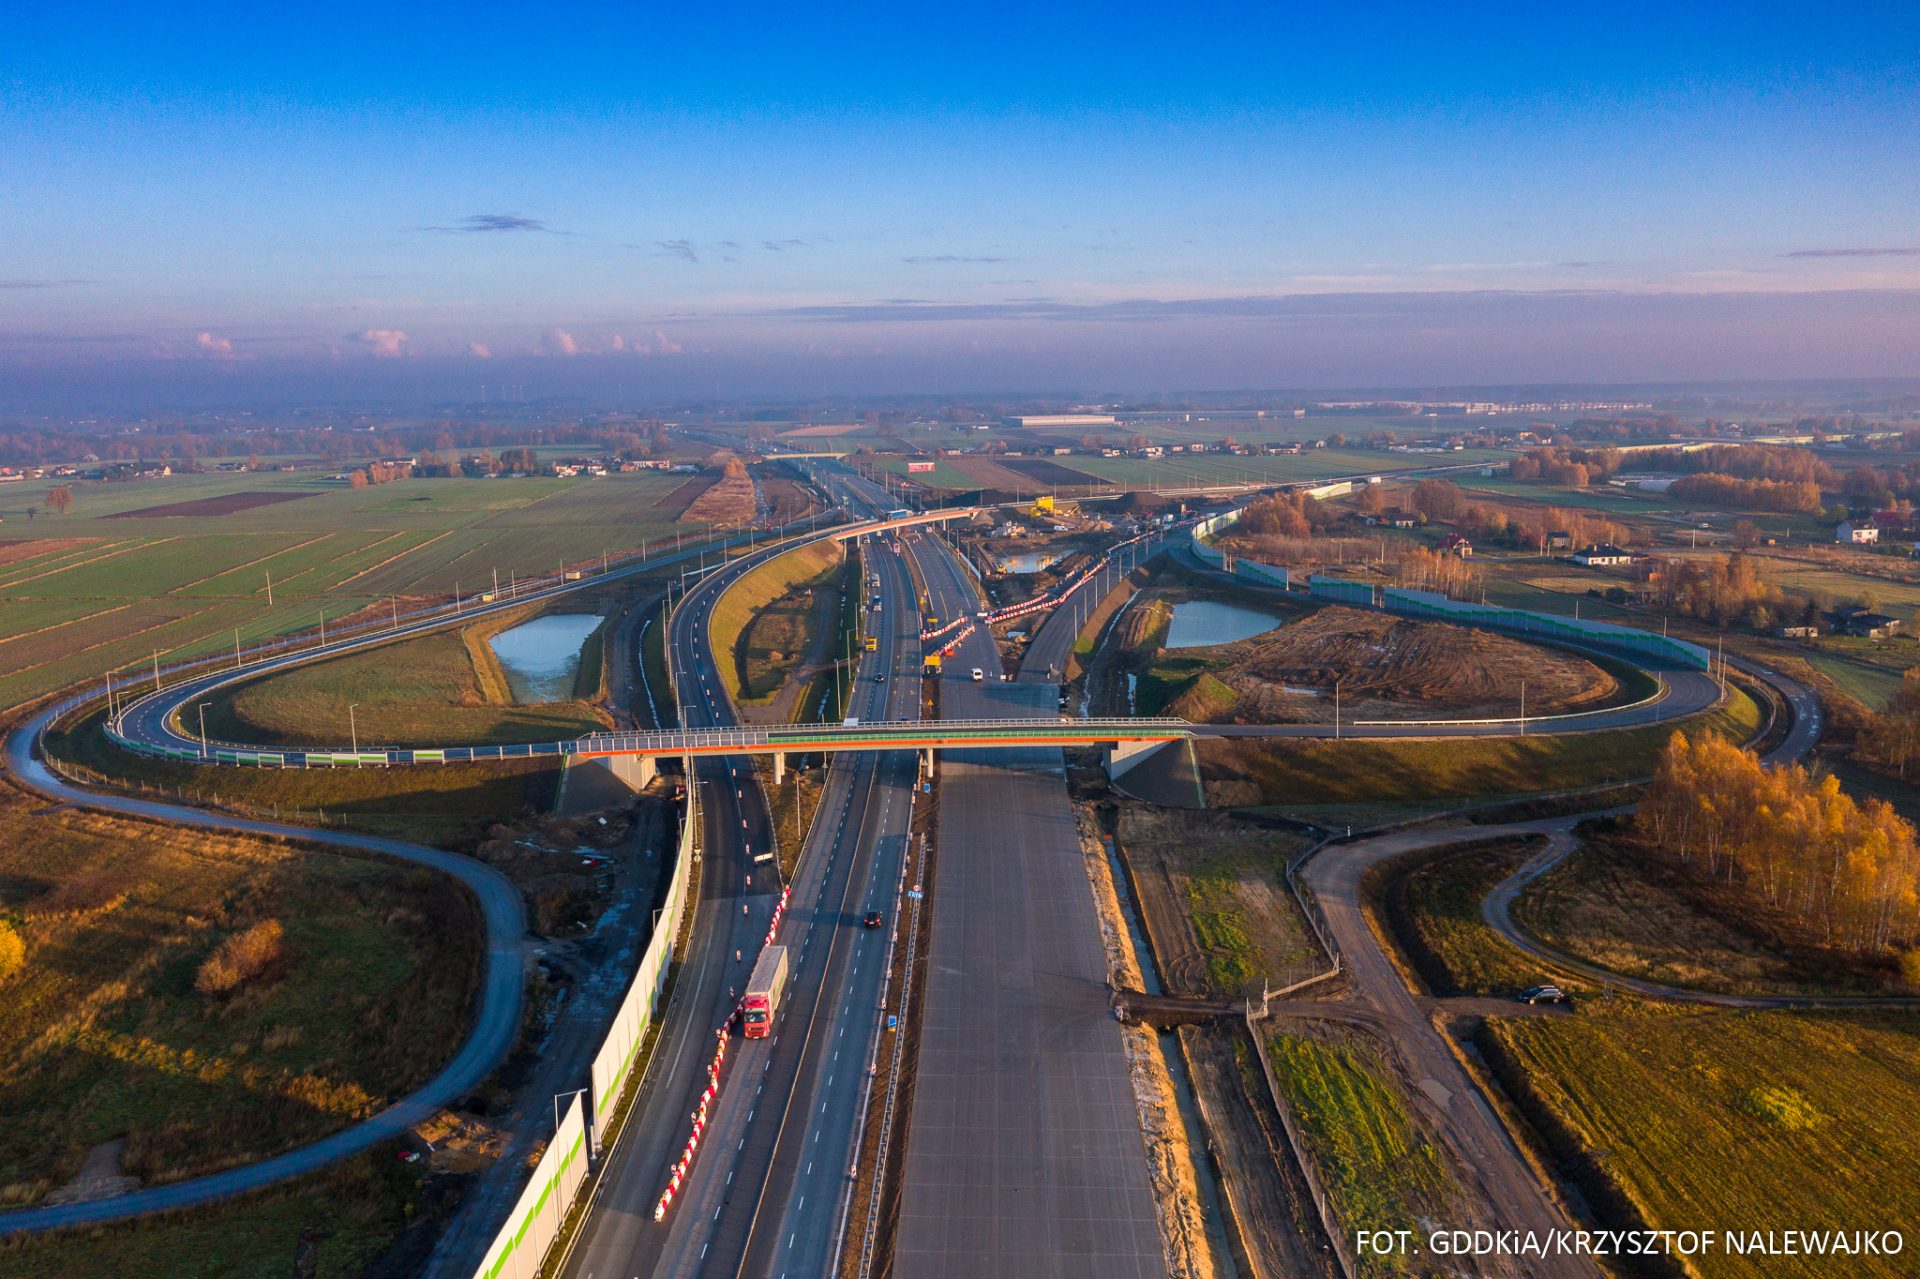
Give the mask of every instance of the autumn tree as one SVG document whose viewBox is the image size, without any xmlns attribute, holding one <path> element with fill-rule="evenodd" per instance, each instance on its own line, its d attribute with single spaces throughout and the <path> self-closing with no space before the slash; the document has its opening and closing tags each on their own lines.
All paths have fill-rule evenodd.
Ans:
<svg viewBox="0 0 1920 1279">
<path fill-rule="evenodd" d="M 69 486 L 61 485 L 50 490 L 47 494 L 45 500 L 48 510 L 56 515 L 65 515 L 73 503 L 73 494 Z"/>
<path fill-rule="evenodd" d="M 1666 744 L 1635 821 L 1640 831 L 1661 854 L 1750 893 L 1758 900 L 1796 920 L 1827 945 L 1855 950 L 1880 950 L 1912 942 L 1920 932 L 1920 850 L 1913 827 L 1877 798 L 1857 804 L 1831 775 L 1817 776 L 1797 764 L 1767 769 L 1754 754 L 1709 733 L 1692 742 L 1676 731 Z"/>
</svg>

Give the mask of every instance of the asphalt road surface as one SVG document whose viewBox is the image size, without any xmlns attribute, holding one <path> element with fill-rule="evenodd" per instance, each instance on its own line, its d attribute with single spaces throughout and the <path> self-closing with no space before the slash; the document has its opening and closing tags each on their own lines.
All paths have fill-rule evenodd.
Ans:
<svg viewBox="0 0 1920 1279">
<path fill-rule="evenodd" d="M 861 916 L 891 899 L 904 853 L 917 761 L 912 755 L 872 752 L 835 756 L 800 862 L 779 940 L 790 948 L 792 973 L 773 1037 L 733 1041 L 703 1146 L 664 1223 L 651 1218 L 668 1156 L 680 1147 L 691 1105 L 651 1104 L 668 1125 L 664 1138 L 645 1131 L 624 1139 L 566 1272 L 580 1275 L 821 1274 L 831 1267 L 874 1040 L 880 1032 L 879 988 L 884 976 L 888 928 L 866 930 Z M 854 671 L 852 712 L 863 718 L 906 718 L 916 712 L 918 647 L 906 571 L 889 551 L 873 548 L 868 558 L 884 607 L 866 615 L 878 647 Z M 753 936 L 705 948 L 727 980 L 701 1046 L 725 1019 L 765 934 L 766 911 L 735 915 L 728 897 L 723 918 L 752 920 Z M 710 601 L 695 596 L 675 653 L 697 654 L 696 713 L 709 722 L 730 715 L 694 617 L 710 611 Z M 744 761 L 735 761 L 729 776 L 736 804 L 760 793 Z M 752 868 L 754 894 L 772 893 L 775 871 L 769 863 Z M 707 846 L 709 868 L 729 835 L 724 821 Z M 683 1028 L 692 1037 L 700 1027 L 696 1018 Z"/>
<path fill-rule="evenodd" d="M 933 896 L 928 985 L 892 1272 L 901 1279 L 958 1276 L 1157 1276 L 1165 1274 L 1158 1220 L 1120 1029 L 1112 1017 L 1099 927 L 1057 750 L 946 753 L 940 764 L 939 873 Z M 1002 683 L 994 643 L 983 631 L 965 641 L 940 684 L 945 717 L 1053 716 L 1054 685 Z M 978 597 L 959 560 L 921 535 L 912 542 L 937 616 L 975 611 Z M 976 684 L 969 674 L 978 665 L 988 677 Z"/>
</svg>

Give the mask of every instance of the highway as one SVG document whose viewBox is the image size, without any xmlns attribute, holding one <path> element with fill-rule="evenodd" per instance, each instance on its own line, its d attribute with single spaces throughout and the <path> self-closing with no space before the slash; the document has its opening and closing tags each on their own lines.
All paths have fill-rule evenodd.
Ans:
<svg viewBox="0 0 1920 1279">
<path fill-rule="evenodd" d="M 914 1105 L 901 1164 L 902 1196 L 891 1271 L 902 1279 L 958 1279 L 962 1276 L 1160 1276 L 1165 1271 L 1155 1203 L 1119 1025 L 1111 1017 L 1104 950 L 1057 749 L 947 754 L 940 764 L 939 866 L 932 895 L 931 946 Z M 1054 716 L 1055 686 L 1000 682 L 1001 665 L 991 637 L 983 630 L 965 640 L 939 680 L 942 716 Z M 929 610 L 943 619 L 978 608 L 976 587 L 958 557 L 934 539 L 915 535 L 911 542 L 929 593 Z M 969 676 L 975 666 L 988 676 L 977 684 Z"/>
<path fill-rule="evenodd" d="M 866 930 L 860 917 L 891 902 L 904 850 L 917 762 L 913 755 L 871 752 L 835 757 L 800 860 L 779 940 L 790 947 L 793 969 L 781 1014 L 769 1040 L 734 1040 L 703 1146 L 664 1223 L 652 1220 L 668 1156 L 683 1140 L 699 1065 L 715 1029 L 724 1022 L 765 933 L 776 872 L 719 851 L 741 835 L 731 814 L 711 822 L 694 951 L 687 959 L 689 1006 L 709 1014 L 677 1017 L 676 1037 L 692 1046 L 685 1065 L 651 1068 L 640 1102 L 643 1126 L 622 1140 L 565 1272 L 578 1275 L 819 1274 L 830 1269 L 874 1039 L 880 1032 L 879 995 L 890 928 Z M 854 671 L 852 710 L 856 716 L 907 716 L 917 711 L 918 644 L 910 588 L 898 557 L 881 549 L 868 555 L 869 571 L 878 577 L 883 609 L 866 613 L 877 648 Z M 677 678 L 702 722 L 722 722 L 732 715 L 711 668 L 700 627 L 712 600 L 694 594 L 676 617 Z M 726 798 L 764 813 L 757 782 L 744 758 L 726 762 Z M 747 873 L 755 877 L 744 915 L 733 910 Z M 732 863 L 723 890 L 715 861 Z M 717 923 L 725 939 L 700 938 Z"/>
</svg>

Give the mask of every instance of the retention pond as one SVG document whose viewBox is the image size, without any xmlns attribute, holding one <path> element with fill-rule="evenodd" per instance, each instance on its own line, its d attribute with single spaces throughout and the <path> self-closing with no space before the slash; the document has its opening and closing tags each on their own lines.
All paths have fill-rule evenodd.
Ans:
<svg viewBox="0 0 1920 1279">
<path fill-rule="evenodd" d="M 573 696 L 583 644 L 605 620 L 596 614 L 557 614 L 538 617 L 493 636 L 489 644 L 502 667 L 516 704 L 531 704 L 569 700 Z"/>
<path fill-rule="evenodd" d="M 1281 626 L 1283 620 L 1280 616 L 1253 608 L 1209 600 L 1187 600 L 1174 605 L 1165 647 L 1174 649 L 1220 645 L 1252 637 Z"/>
</svg>

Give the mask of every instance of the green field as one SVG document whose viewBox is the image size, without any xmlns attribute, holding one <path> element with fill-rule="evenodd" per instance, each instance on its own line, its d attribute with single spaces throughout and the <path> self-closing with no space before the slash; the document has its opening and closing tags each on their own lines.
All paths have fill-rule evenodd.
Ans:
<svg viewBox="0 0 1920 1279">
<path fill-rule="evenodd" d="M 458 745 L 557 740 L 612 726 L 609 715 L 586 702 L 573 700 L 527 705 L 515 704 L 488 642 L 493 635 L 526 621 L 538 610 L 526 609 L 491 615 L 477 623 L 298 668 L 221 691 L 206 704 L 206 730 L 213 739 L 269 745 L 341 746 L 351 744 L 350 728 L 357 728 L 358 745 L 369 748 L 400 745 Z M 199 728 L 197 719 L 183 727 L 191 734 Z M 351 725 L 346 711 L 356 706 Z"/>
<path fill-rule="evenodd" d="M 680 533 L 699 532 L 675 523 L 681 501 L 668 501 L 686 478 L 649 472 L 584 479 L 416 479 L 356 490 L 305 473 L 182 476 L 133 483 L 77 485 L 70 515 L 8 520 L 0 564 L 0 706 L 161 657 L 163 661 L 218 651 L 338 620 L 360 611 L 391 611 L 392 605 L 474 595 L 521 576 L 553 573 L 559 564 L 589 565 L 647 542 L 656 552 Z M 118 511 L 256 490 L 298 494 L 296 499 L 221 516 L 104 518 Z"/>
<path fill-rule="evenodd" d="M 1494 933 L 1481 919 L 1480 910 L 1484 897 L 1539 849 L 1537 841 L 1506 838 L 1395 860 L 1368 873 L 1367 894 L 1391 936 L 1427 989 L 1435 995 L 1508 995 L 1545 978 L 1541 966 Z"/>
<path fill-rule="evenodd" d="M 1438 1146 L 1418 1131 L 1385 1066 L 1358 1040 L 1330 1043 L 1297 1035 L 1277 1034 L 1264 1040 L 1276 1084 L 1295 1116 L 1340 1220 L 1349 1230 L 1410 1229 L 1444 1203 L 1450 1186 Z M 1415 1264 L 1411 1252 L 1388 1256 L 1371 1255 L 1360 1258 L 1362 1275 L 1406 1274 Z"/>
<path fill-rule="evenodd" d="M 1907 1230 L 1920 1210 L 1920 1148 L 1912 1141 L 1912 1116 L 1920 1105 L 1920 1016 L 1899 1013 L 1727 1012 L 1627 1007 L 1566 1017 L 1490 1021 L 1481 1040 L 1502 1079 L 1559 1153 L 1584 1162 L 1603 1183 L 1598 1199 L 1612 1199 L 1653 1228 L 1739 1230 Z M 1896 1257 L 1739 1257 L 1721 1251 L 1694 1260 L 1704 1279 L 1824 1279 L 1832 1275 L 1903 1276 L 1915 1273 L 1910 1253 Z"/>
</svg>

